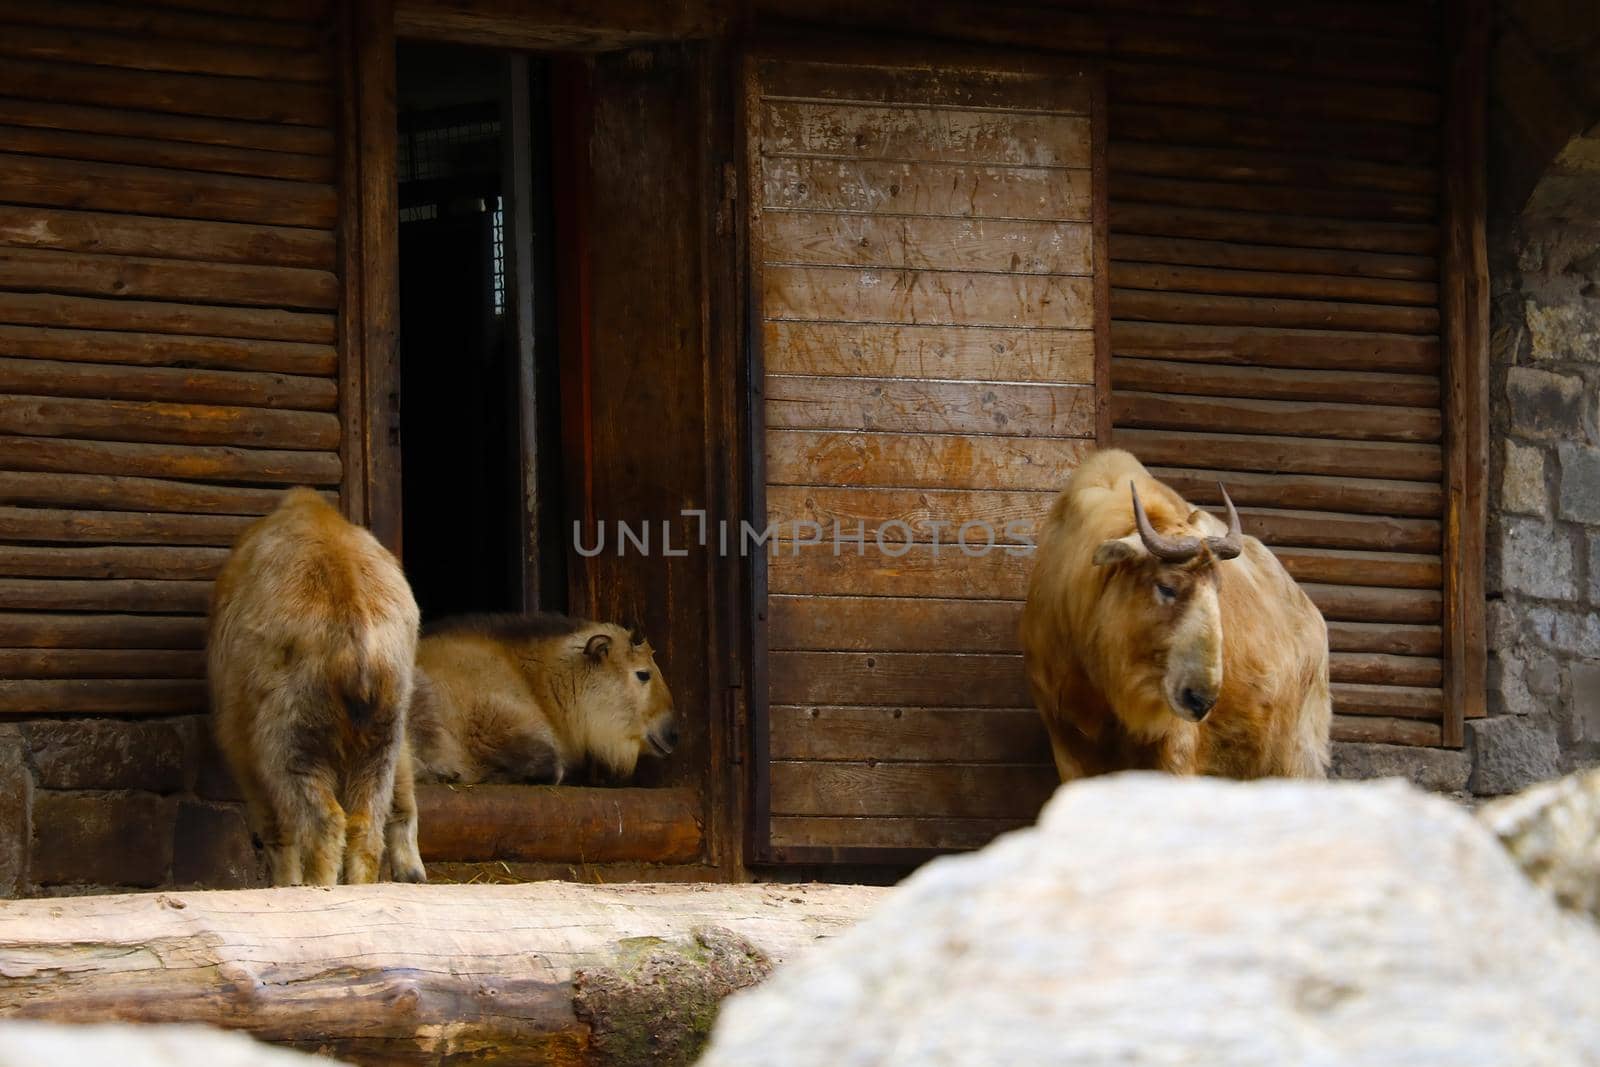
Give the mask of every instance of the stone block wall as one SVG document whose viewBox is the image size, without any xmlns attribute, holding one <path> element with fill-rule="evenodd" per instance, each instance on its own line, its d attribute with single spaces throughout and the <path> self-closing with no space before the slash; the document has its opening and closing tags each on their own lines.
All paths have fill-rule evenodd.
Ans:
<svg viewBox="0 0 1600 1067">
<path fill-rule="evenodd" d="M 0 724 L 0 897 L 171 887 L 236 888 L 266 883 L 236 791 L 210 741 L 203 716 L 154 720 L 78 718 Z"/>
</svg>

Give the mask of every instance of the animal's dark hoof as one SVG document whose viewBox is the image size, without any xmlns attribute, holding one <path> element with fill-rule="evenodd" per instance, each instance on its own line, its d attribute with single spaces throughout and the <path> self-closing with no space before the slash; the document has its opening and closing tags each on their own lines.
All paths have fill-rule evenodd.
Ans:
<svg viewBox="0 0 1600 1067">
<path fill-rule="evenodd" d="M 419 884 L 426 883 L 427 879 L 425 871 L 421 866 L 412 868 L 401 869 L 394 872 L 394 880 L 397 882 Z"/>
</svg>

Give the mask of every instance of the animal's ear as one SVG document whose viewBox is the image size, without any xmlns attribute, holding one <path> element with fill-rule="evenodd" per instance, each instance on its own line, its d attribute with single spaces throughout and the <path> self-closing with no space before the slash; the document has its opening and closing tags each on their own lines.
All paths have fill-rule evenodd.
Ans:
<svg viewBox="0 0 1600 1067">
<path fill-rule="evenodd" d="M 592 662 L 599 663 L 608 655 L 612 641 L 610 636 L 602 633 L 591 637 L 585 646 L 584 653 Z"/>
<path fill-rule="evenodd" d="M 645 638 L 640 627 L 636 624 L 630 623 L 628 627 L 629 631 L 630 644 L 636 647 L 645 643 Z"/>
<path fill-rule="evenodd" d="M 1097 566 L 1105 566 L 1135 559 L 1148 553 L 1137 531 L 1123 538 L 1107 540 L 1098 545 L 1093 557 L 1093 563 Z"/>
</svg>

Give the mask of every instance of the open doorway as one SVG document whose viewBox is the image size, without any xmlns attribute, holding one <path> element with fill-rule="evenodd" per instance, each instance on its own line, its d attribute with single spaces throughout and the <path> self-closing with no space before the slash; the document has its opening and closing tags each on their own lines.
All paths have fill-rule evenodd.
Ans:
<svg viewBox="0 0 1600 1067">
<path fill-rule="evenodd" d="M 552 306 L 550 160 L 548 73 L 544 62 L 501 51 L 428 44 L 401 44 L 397 58 L 400 317 L 402 525 L 407 570 L 425 620 L 466 612 L 565 609 L 559 371 Z"/>
</svg>

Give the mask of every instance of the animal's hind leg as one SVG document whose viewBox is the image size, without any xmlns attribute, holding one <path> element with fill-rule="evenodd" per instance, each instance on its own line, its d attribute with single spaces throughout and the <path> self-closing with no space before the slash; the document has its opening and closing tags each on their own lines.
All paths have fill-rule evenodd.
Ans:
<svg viewBox="0 0 1600 1067">
<path fill-rule="evenodd" d="M 382 857 L 385 831 L 393 802 L 399 752 L 405 742 L 396 732 L 365 745 L 350 766 L 343 796 L 344 807 L 347 814 L 343 872 L 345 884 L 365 884 L 377 881 Z"/>
<path fill-rule="evenodd" d="M 418 819 L 415 801 L 413 766 L 408 744 L 402 744 L 397 758 L 392 803 L 385 832 L 387 853 L 393 879 L 402 882 L 426 882 L 426 875 L 418 845 Z"/>
<path fill-rule="evenodd" d="M 289 774 L 268 786 L 279 829 L 277 846 L 269 844 L 269 858 L 274 857 L 274 884 L 335 885 L 337 881 L 343 857 L 346 817 L 327 773 L 314 771 Z"/>
</svg>

